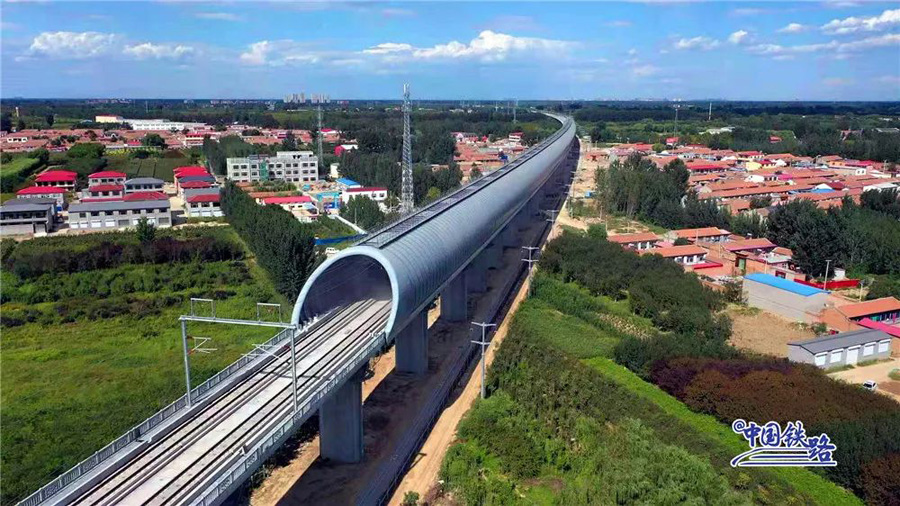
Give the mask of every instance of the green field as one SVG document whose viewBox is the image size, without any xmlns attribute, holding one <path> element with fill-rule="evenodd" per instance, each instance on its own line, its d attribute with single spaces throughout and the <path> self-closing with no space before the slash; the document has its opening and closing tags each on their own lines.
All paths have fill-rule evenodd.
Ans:
<svg viewBox="0 0 900 506">
<path fill-rule="evenodd" d="M 11 272 L 3 272 L 4 303 L 0 309 L 7 315 L 28 310 L 39 313 L 35 322 L 3 327 L 3 353 L 0 362 L 3 420 L 2 443 L 3 504 L 14 503 L 185 393 L 179 315 L 187 313 L 189 296 L 216 297 L 216 315 L 254 319 L 256 301 L 287 302 L 274 291 L 268 278 L 250 258 L 228 261 L 167 264 L 127 264 L 112 268 L 18 279 Z M 204 346 L 216 349 L 212 353 L 191 355 L 192 379 L 195 386 L 273 334 L 273 329 L 190 323 L 188 333 L 213 339 Z M 240 241 L 229 227 L 211 227 L 208 233 Z M 24 242 L 36 254 L 61 247 L 58 240 L 39 248 Z M 110 317 L 105 314 L 120 305 L 126 305 L 125 314 Z M 71 245 L 77 249 L 94 238 Z M 193 229 L 190 234 L 203 234 L 202 229 Z M 79 305 L 90 309 L 79 314 Z"/>
<path fill-rule="evenodd" d="M 610 359 L 612 345 L 633 326 L 644 328 L 648 320 L 627 320 L 622 303 L 591 296 L 586 290 L 539 272 L 533 296 L 520 306 L 489 374 L 490 398 L 477 404 L 459 427 L 459 441 L 450 449 L 440 472 L 454 498 L 465 504 L 676 504 L 797 504 L 862 505 L 858 498 L 817 474 L 802 468 L 731 468 L 728 460 L 748 448 L 741 437 L 711 416 L 694 413 L 681 402 Z M 622 318 L 626 325 L 611 325 L 606 313 Z"/>
<path fill-rule="evenodd" d="M 43 165 L 40 160 L 24 156 L 20 156 L 12 159 L 11 161 L 0 164 L 0 186 L 4 192 L 12 192 L 19 189 L 24 186 L 27 178 L 39 170 Z"/>
<path fill-rule="evenodd" d="M 172 158 L 164 158 L 151 157 L 143 159 L 132 158 L 124 154 L 106 155 L 107 163 L 106 170 L 118 171 L 126 173 L 129 178 L 140 177 L 153 177 L 161 179 L 167 182 L 174 182 L 174 177 L 173 172 L 176 167 L 192 165 L 191 161 L 188 157 Z"/>
</svg>

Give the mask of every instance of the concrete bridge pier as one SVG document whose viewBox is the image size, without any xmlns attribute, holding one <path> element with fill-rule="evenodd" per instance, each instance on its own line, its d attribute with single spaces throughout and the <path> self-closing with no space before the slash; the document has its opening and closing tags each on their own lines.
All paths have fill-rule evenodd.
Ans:
<svg viewBox="0 0 900 506">
<path fill-rule="evenodd" d="M 459 322 L 467 320 L 467 291 L 465 270 L 454 278 L 446 287 L 441 294 L 441 317 L 447 321 L 452 322 Z"/>
<path fill-rule="evenodd" d="M 469 292 L 474 293 L 483 293 L 487 291 L 487 250 L 484 250 L 475 258 L 465 270 L 466 280 L 466 285 Z"/>
<path fill-rule="evenodd" d="M 397 334 L 396 343 L 395 367 L 397 371 L 419 375 L 426 374 L 428 366 L 427 310 L 422 310 Z"/>
<path fill-rule="evenodd" d="M 349 377 L 344 385 L 330 395 L 324 402 L 319 410 L 320 452 L 321 457 L 340 463 L 356 463 L 362 461 L 364 449 L 362 414 L 362 391 L 361 386 L 365 371 L 364 367 Z"/>
</svg>

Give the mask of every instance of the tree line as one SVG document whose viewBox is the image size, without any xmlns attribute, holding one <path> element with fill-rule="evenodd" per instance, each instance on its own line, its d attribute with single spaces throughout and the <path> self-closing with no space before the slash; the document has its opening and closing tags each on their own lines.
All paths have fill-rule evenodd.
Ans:
<svg viewBox="0 0 900 506">
<path fill-rule="evenodd" d="M 313 235 L 310 229 L 302 224 L 288 212 L 278 206 L 260 206 L 256 202 L 233 183 L 229 181 L 222 190 L 222 209 L 228 221 L 252 250 L 258 262 L 270 275 L 278 291 L 290 300 L 296 300 L 307 278 L 311 273 L 320 259 L 315 249 Z"/>
</svg>

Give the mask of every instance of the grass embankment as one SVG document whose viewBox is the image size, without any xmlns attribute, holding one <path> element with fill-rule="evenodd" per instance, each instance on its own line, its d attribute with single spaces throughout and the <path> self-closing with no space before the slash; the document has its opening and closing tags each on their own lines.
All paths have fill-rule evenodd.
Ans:
<svg viewBox="0 0 900 506">
<path fill-rule="evenodd" d="M 477 404 L 459 428 L 460 441 L 450 449 L 441 474 L 455 497 L 468 504 L 506 504 L 516 502 L 539 504 L 677 503 L 710 504 L 862 504 L 856 497 L 811 471 L 803 469 L 736 469 L 729 466 L 730 459 L 748 448 L 741 437 L 712 417 L 691 412 L 683 403 L 610 360 L 612 345 L 635 329 L 649 330 L 649 321 L 623 312 L 623 303 L 589 295 L 583 288 L 538 274 L 534 294 L 516 313 L 509 334 L 500 348 L 488 379 L 492 397 Z"/>
<path fill-rule="evenodd" d="M 162 264 L 125 262 L 111 268 L 79 270 L 77 265 L 68 265 L 77 272 L 58 272 L 20 278 L 5 268 L 3 274 L 4 302 L 1 308 L 5 316 L 31 311 L 32 315 L 3 328 L 2 385 L 3 432 L 2 443 L 3 504 L 13 503 L 67 469 L 184 393 L 181 335 L 177 317 L 188 312 L 189 296 L 215 297 L 217 315 L 255 319 L 256 301 L 287 302 L 275 292 L 266 274 L 257 267 L 231 227 L 200 227 L 181 231 L 160 231 L 160 235 L 181 240 L 212 238 L 238 245 L 241 258 L 222 261 L 193 260 Z M 188 327 L 189 335 L 214 338 L 203 346 L 216 349 L 210 353 L 191 354 L 192 383 L 198 384 L 273 334 L 272 329 L 191 323 Z M 89 256 L 101 241 L 132 245 L 136 240 L 131 232 L 29 241 L 15 246 L 9 260 L 67 249 Z"/>
</svg>

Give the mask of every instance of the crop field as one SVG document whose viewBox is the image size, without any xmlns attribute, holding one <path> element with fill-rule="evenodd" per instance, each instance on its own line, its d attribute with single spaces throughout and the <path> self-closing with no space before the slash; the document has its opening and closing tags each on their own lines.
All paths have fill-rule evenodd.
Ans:
<svg viewBox="0 0 900 506">
<path fill-rule="evenodd" d="M 239 318 L 255 318 L 255 302 L 287 302 L 275 292 L 266 274 L 255 263 L 230 227 L 197 227 L 176 238 L 237 244 L 231 259 L 217 261 L 183 258 L 169 264 L 120 262 L 108 268 L 73 267 L 66 273 L 3 268 L 3 350 L 0 376 L 3 386 L 0 402 L 3 410 L 2 455 L 0 466 L 4 478 L 2 504 L 14 503 L 185 393 L 181 337 L 178 316 L 189 312 L 189 297 L 216 298 L 216 315 Z M 192 384 L 198 384 L 274 334 L 273 329 L 206 324 L 188 324 L 189 335 L 212 338 L 203 347 L 214 349 L 209 353 L 191 354 Z M 98 250 L 97 242 L 134 243 L 133 234 L 122 233 L 82 237 L 68 245 L 55 239 L 42 244 L 21 243 L 6 260 L 59 253 L 61 249 L 71 250 L 77 258 Z"/>
<path fill-rule="evenodd" d="M 153 177 L 161 179 L 168 182 L 174 182 L 174 177 L 173 172 L 176 167 L 191 165 L 191 160 L 185 157 L 177 158 L 164 158 L 151 157 L 143 159 L 131 158 L 126 155 L 107 155 L 107 170 L 113 170 L 123 172 L 127 174 L 129 178 L 138 177 Z"/>
</svg>

